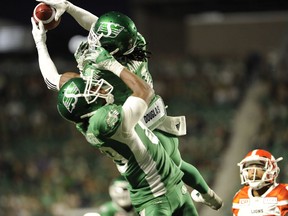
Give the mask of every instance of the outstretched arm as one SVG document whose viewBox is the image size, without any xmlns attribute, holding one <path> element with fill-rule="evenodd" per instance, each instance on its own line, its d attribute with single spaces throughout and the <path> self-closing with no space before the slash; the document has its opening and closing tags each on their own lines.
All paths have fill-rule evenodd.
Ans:
<svg viewBox="0 0 288 216">
<path fill-rule="evenodd" d="M 37 50 L 38 54 L 38 61 L 41 73 L 48 88 L 48 89 L 55 90 L 59 90 L 59 86 L 60 74 L 59 75 L 55 65 L 51 59 L 46 45 L 46 31 L 42 22 L 39 22 L 37 26 L 33 18 L 31 18 L 32 26 L 32 33 Z"/>
<path fill-rule="evenodd" d="M 46 44 L 46 30 L 45 30 L 42 22 L 41 22 L 37 25 L 34 20 L 35 19 L 31 18 L 32 26 L 32 33 L 36 46 L 38 54 L 38 60 L 41 73 L 48 88 L 48 89 L 55 90 L 59 90 L 62 85 L 69 79 L 74 77 L 79 76 L 79 74 L 74 72 L 67 72 L 61 75 L 58 72 L 56 67 L 49 54 Z"/>
<path fill-rule="evenodd" d="M 55 19 L 58 20 L 62 14 L 66 12 L 72 16 L 83 28 L 89 31 L 93 23 L 95 23 L 98 19 L 99 18 L 88 11 L 75 5 L 74 5 L 70 2 L 66 0 L 37 0 L 35 1 L 42 2 L 43 2 L 55 8 L 56 10 L 56 12 Z"/>
<path fill-rule="evenodd" d="M 95 23 L 98 19 L 98 17 L 89 12 L 88 11 L 81 8 L 77 6 L 76 6 L 71 3 L 67 1 L 69 6 L 68 5 L 67 11 L 80 25 L 81 26 L 88 31 L 89 31 L 93 23 Z"/>
</svg>

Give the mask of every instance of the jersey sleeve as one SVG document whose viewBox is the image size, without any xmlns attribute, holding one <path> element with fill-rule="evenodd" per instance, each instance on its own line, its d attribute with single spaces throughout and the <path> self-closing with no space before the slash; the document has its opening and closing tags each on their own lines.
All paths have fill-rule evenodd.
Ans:
<svg viewBox="0 0 288 216">
<path fill-rule="evenodd" d="M 288 185 L 284 184 L 280 184 L 281 188 L 281 190 L 279 192 L 277 198 L 278 196 L 278 208 L 280 209 L 281 215 L 282 216 L 286 216 L 284 215 L 288 214 Z"/>
<path fill-rule="evenodd" d="M 249 187 L 247 186 L 245 186 L 243 187 L 237 191 L 233 198 L 232 205 L 232 210 L 233 216 L 238 216 L 240 209 L 240 199 L 246 199 L 247 201 L 248 197 L 248 191 Z"/>
<path fill-rule="evenodd" d="M 115 133 L 119 126 L 121 122 L 122 115 L 121 114 L 122 110 L 121 106 L 113 105 L 108 105 L 102 107 L 96 111 L 94 115 L 90 118 L 89 123 L 89 125 L 85 136 L 88 142 L 95 146 L 100 146 L 104 143 L 103 138 L 102 136 L 106 137 L 110 137 Z"/>
<path fill-rule="evenodd" d="M 98 17 L 90 12 L 73 4 L 69 2 L 69 6 L 67 9 L 67 13 L 69 13 L 84 29 L 89 31 L 91 27 L 91 25 L 97 21 L 98 19 Z"/>
<path fill-rule="evenodd" d="M 232 203 L 232 210 L 233 216 L 237 216 L 239 211 L 239 191 L 234 195 Z"/>
<path fill-rule="evenodd" d="M 55 91 L 59 90 L 59 83 L 61 75 L 59 74 L 55 65 L 51 58 L 47 49 L 46 44 L 45 44 L 44 48 L 41 49 L 37 48 L 38 54 L 38 60 L 41 73 L 46 84 L 48 89 L 55 90 Z"/>
<path fill-rule="evenodd" d="M 147 109 L 147 105 L 145 101 L 142 99 L 138 97 L 133 96 L 129 96 L 123 105 L 123 123 L 122 128 L 124 132 L 128 132 L 134 128 L 135 126 L 140 120 L 144 115 Z"/>
</svg>

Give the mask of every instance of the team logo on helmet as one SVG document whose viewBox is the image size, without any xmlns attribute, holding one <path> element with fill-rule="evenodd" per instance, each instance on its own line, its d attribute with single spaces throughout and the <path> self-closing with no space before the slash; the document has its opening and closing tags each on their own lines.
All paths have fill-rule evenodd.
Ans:
<svg viewBox="0 0 288 216">
<path fill-rule="evenodd" d="M 80 92 L 80 91 L 76 84 L 73 82 L 71 82 L 69 86 L 66 90 L 63 99 L 62 97 L 62 102 L 65 107 L 68 111 L 68 112 L 72 113 L 76 106 L 78 99 L 77 97 L 73 97 L 73 95 L 81 93 Z"/>
<path fill-rule="evenodd" d="M 107 125 L 111 128 L 113 128 L 117 122 L 119 117 L 119 112 L 115 109 L 116 110 L 111 110 L 108 114 L 106 121 Z"/>
<path fill-rule="evenodd" d="M 101 22 L 101 23 L 99 27 L 96 32 L 97 35 L 103 34 L 104 37 L 116 38 L 121 32 L 124 28 L 124 27 L 116 23 L 105 22 Z"/>
</svg>

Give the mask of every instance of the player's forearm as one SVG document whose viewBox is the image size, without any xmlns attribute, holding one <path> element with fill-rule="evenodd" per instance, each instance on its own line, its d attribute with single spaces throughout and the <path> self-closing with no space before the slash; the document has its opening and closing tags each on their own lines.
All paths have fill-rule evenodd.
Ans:
<svg viewBox="0 0 288 216">
<path fill-rule="evenodd" d="M 43 77 L 48 89 L 55 90 L 59 90 L 59 84 L 60 76 L 61 76 L 58 72 L 56 67 L 54 63 L 50 57 L 47 47 L 45 43 L 42 43 L 37 45 L 38 56 L 38 60 L 41 73 Z"/>
<path fill-rule="evenodd" d="M 128 70 L 128 69 L 124 67 L 120 74 L 120 77 L 127 86 L 133 91 L 132 95 L 136 97 L 142 98 L 147 104 L 148 105 L 151 101 L 154 95 L 154 90 L 144 81 L 136 75 Z"/>
<path fill-rule="evenodd" d="M 69 6 L 68 4 L 67 13 L 68 13 L 85 29 L 89 31 L 93 23 L 95 23 L 98 19 L 99 18 L 88 11 L 72 4 L 73 3 L 68 2 Z"/>
<path fill-rule="evenodd" d="M 132 95 L 136 97 L 138 97 L 144 100 L 147 104 L 148 105 L 151 101 L 154 95 L 154 91 L 146 82 L 126 68 L 126 67 L 119 62 L 106 50 L 102 47 L 98 47 L 93 51 L 95 52 L 91 53 L 90 58 L 93 59 L 95 67 L 101 70 L 105 70 L 110 71 L 120 78 L 132 91 Z"/>
</svg>

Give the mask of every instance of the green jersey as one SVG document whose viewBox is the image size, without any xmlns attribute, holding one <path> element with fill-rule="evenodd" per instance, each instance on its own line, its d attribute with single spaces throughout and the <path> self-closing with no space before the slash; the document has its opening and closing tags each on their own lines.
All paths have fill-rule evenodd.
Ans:
<svg viewBox="0 0 288 216">
<path fill-rule="evenodd" d="M 105 203 L 99 207 L 99 211 L 96 213 L 99 213 L 100 216 L 134 216 L 138 215 L 133 208 L 129 211 L 126 210 L 121 207 L 114 202 L 112 201 L 110 201 Z"/>
<path fill-rule="evenodd" d="M 157 137 L 143 124 L 139 120 L 144 113 L 147 107 L 145 102 L 141 99 L 130 96 L 123 105 L 107 105 L 98 109 L 90 119 L 88 128 L 86 134 L 86 140 L 109 157 L 117 164 L 118 169 L 122 175 L 126 178 L 130 185 L 129 191 L 132 203 L 136 210 L 140 211 L 154 199 L 174 190 L 175 185 L 181 181 L 183 174 L 180 170 L 170 158 Z"/>
<path fill-rule="evenodd" d="M 117 139 L 99 136 L 93 130 L 89 131 L 91 127 L 98 128 L 90 125 L 86 137 L 89 142 L 92 143 L 104 153 L 113 158 L 119 170 L 126 178 L 131 185 L 130 190 L 132 203 L 138 212 L 143 209 L 149 211 L 150 210 L 145 208 L 153 208 L 153 215 L 156 209 L 160 211 L 159 206 L 160 202 L 164 204 L 167 201 L 154 199 L 168 193 L 170 202 L 175 204 L 179 202 L 170 198 L 181 194 L 184 195 L 185 191 L 179 183 L 183 174 L 178 168 L 182 166 L 182 161 L 180 153 L 178 149 L 178 141 L 177 136 L 186 134 L 185 116 L 175 117 L 166 116 L 166 108 L 160 96 L 156 95 L 149 105 L 147 110 L 142 119 L 136 119 L 142 121 L 133 129 L 137 136 L 137 140 L 141 141 L 139 146 L 132 144 L 127 145 L 124 141 Z M 79 68 L 83 76 L 88 70 L 88 76 L 92 75 L 99 79 L 102 78 L 108 81 L 114 88 L 112 93 L 114 96 L 114 103 L 121 106 L 124 102 L 131 94 L 130 89 L 125 85 L 121 79 L 112 73 L 98 70 L 96 65 L 93 62 L 93 53 L 89 58 L 89 50 L 88 55 L 81 59 Z M 148 63 L 144 61 L 138 61 L 132 60 L 124 56 L 119 58 L 115 57 L 119 62 L 145 81 L 153 88 L 153 81 L 148 69 Z M 197 215 L 192 204 L 187 215 Z M 192 174 L 186 177 L 189 178 L 192 176 L 192 183 L 197 182 Z M 111 136 L 118 133 L 114 131 L 105 134 Z M 191 202 L 190 197 L 186 195 L 184 200 Z M 110 113 L 109 122 L 113 119 Z M 148 128 L 156 132 L 154 135 Z M 174 189 L 174 194 L 168 192 Z M 138 155 L 138 151 L 143 154 Z M 175 162 L 179 166 L 176 168 Z M 165 156 L 159 156 L 163 153 Z M 157 140 L 154 144 L 153 140 Z M 178 189 L 174 187 L 177 185 Z M 172 163 L 171 158 L 174 160 Z"/>
<path fill-rule="evenodd" d="M 82 43 L 75 54 L 75 55 L 80 71 L 84 77 L 93 75 L 97 79 L 103 78 L 103 79 L 108 81 L 114 88 L 112 92 L 114 99 L 114 104 L 122 105 L 132 92 L 120 78 L 114 74 L 103 70 L 98 70 L 96 65 L 94 67 L 93 60 L 93 51 L 90 52 L 87 48 L 86 43 Z M 166 109 L 162 98 L 157 94 L 154 99 L 150 102 L 149 108 L 141 121 L 148 127 L 153 130 L 154 129 L 161 124 L 167 114 L 166 113 Z M 143 80 L 147 83 L 153 88 L 153 80 L 148 68 L 148 61 L 140 61 L 132 60 L 124 56 L 116 58 L 121 64 L 125 66 Z M 137 42 L 141 44 L 146 44 L 144 37 L 138 32 Z"/>
</svg>

